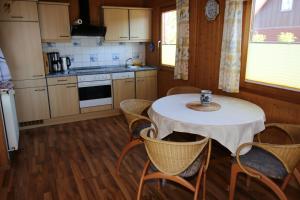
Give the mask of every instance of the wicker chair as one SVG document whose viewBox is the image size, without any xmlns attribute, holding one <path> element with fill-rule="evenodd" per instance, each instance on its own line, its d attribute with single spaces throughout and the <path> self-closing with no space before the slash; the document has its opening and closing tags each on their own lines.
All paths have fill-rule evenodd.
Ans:
<svg viewBox="0 0 300 200">
<path fill-rule="evenodd" d="M 300 184 L 300 174 L 297 168 L 300 163 L 300 144 L 292 144 L 282 145 L 263 143 L 246 143 L 239 147 L 236 153 L 236 162 L 232 164 L 231 173 L 230 192 L 229 199 L 232 200 L 234 199 L 234 194 L 236 183 L 238 173 L 246 173 L 249 177 L 253 177 L 258 179 L 265 184 L 270 187 L 281 200 L 286 200 L 287 198 L 284 193 L 285 189 L 292 177 L 294 175 L 298 183 Z M 296 134 L 296 130 L 298 126 L 298 134 L 300 134 L 300 129 L 298 125 L 278 124 L 267 124 L 266 127 L 269 128 L 274 126 L 281 129 L 286 133 L 288 138 L 290 138 L 293 142 L 293 134 Z M 253 146 L 251 150 L 247 154 L 240 156 L 240 151 L 244 148 L 249 146 Z M 270 178 L 284 180 L 280 187 L 271 180 Z M 258 140 L 261 141 L 263 137 L 261 133 L 258 136 Z"/>
<path fill-rule="evenodd" d="M 203 178 L 203 198 L 205 199 L 206 176 L 206 172 L 208 167 L 210 157 L 211 147 L 211 143 L 210 139 L 206 138 L 199 141 L 187 142 L 179 142 L 159 140 L 148 136 L 152 133 L 156 138 L 156 130 L 152 128 L 148 128 L 141 131 L 141 136 L 144 140 L 145 147 L 150 160 L 146 162 L 142 174 L 140 181 L 137 198 L 138 200 L 141 198 L 143 185 L 146 180 L 157 179 L 164 179 L 172 181 L 177 183 L 185 187 L 194 193 L 194 199 L 198 198 L 201 181 Z M 183 178 L 191 177 L 197 174 L 197 181 L 195 186 Z M 154 167 L 154 172 L 148 173 L 149 166 L 153 169 Z"/>
<path fill-rule="evenodd" d="M 116 171 L 119 176 L 120 166 L 122 161 L 127 152 L 136 146 L 143 143 L 143 141 L 140 136 L 140 131 L 146 127 L 150 127 L 152 122 L 151 121 L 148 117 L 141 115 L 151 106 L 152 102 L 150 101 L 139 99 L 127 99 L 129 100 L 125 100 L 120 103 L 120 107 L 125 117 L 128 124 L 129 132 L 129 142 L 123 149 L 117 161 L 116 166 Z"/>
<path fill-rule="evenodd" d="M 178 94 L 194 93 L 200 93 L 201 91 L 201 89 L 196 87 L 188 86 L 177 86 L 179 87 L 174 87 L 168 90 L 167 92 L 167 96 Z"/>
</svg>

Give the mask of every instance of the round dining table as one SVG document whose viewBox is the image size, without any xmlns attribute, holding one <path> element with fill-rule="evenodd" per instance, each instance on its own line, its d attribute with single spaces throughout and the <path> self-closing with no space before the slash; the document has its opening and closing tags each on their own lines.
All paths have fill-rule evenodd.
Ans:
<svg viewBox="0 0 300 200">
<path fill-rule="evenodd" d="M 178 94 L 176 95 L 166 96 L 155 101 L 147 112 L 152 121 L 157 125 L 158 131 L 158 139 L 161 139 L 175 132 L 183 132 L 195 134 L 214 139 L 229 150 L 234 156 L 237 149 L 243 143 L 253 142 L 254 135 L 265 129 L 265 113 L 260 107 L 250 102 L 240 99 L 231 97 L 216 95 L 212 95 L 212 101 L 220 105 L 220 109 L 216 111 L 199 111 L 188 108 L 186 105 L 191 102 L 200 101 L 200 94 Z M 241 150 L 241 154 L 245 154 L 251 149 L 250 148 Z"/>
</svg>

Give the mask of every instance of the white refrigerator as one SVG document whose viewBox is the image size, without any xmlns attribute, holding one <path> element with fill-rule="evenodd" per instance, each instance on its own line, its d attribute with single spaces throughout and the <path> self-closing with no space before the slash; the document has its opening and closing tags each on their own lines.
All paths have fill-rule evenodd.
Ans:
<svg viewBox="0 0 300 200">
<path fill-rule="evenodd" d="M 18 149 L 19 139 L 19 126 L 17 118 L 16 110 L 15 105 L 15 98 L 14 94 L 15 94 L 11 80 L 11 77 L 5 58 L 0 48 L 0 117 L 2 117 L 2 120 L 5 134 L 4 134 L 6 141 L 8 151 L 13 151 Z"/>
</svg>

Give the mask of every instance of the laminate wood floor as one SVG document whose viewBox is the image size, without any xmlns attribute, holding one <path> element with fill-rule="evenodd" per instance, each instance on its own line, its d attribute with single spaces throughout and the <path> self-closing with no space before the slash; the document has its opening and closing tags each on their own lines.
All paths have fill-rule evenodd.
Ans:
<svg viewBox="0 0 300 200">
<path fill-rule="evenodd" d="M 20 138 L 20 151 L 15 154 L 12 160 L 12 166 L 10 170 L 0 173 L 0 199 L 33 200 L 39 200 L 64 199 L 68 200 L 87 199 L 135 199 L 137 191 L 140 175 L 144 164 L 147 158 L 144 148 L 142 145 L 133 150 L 123 161 L 121 169 L 121 178 L 115 174 L 115 162 L 122 149 L 128 140 L 127 131 L 127 126 L 122 116 L 99 119 L 45 127 L 22 131 Z M 228 199 L 228 194 L 227 187 L 229 183 L 230 173 L 230 161 L 225 159 L 223 161 L 212 163 L 209 168 L 207 179 L 207 199 L 211 200 L 218 199 Z M 193 198 L 193 194 L 185 189 L 175 184 L 168 182 L 159 190 L 158 190 L 156 181 L 150 181 L 146 183 L 143 192 L 143 199 L 147 200 L 152 199 L 183 199 L 185 200 Z M 245 176 L 241 175 L 238 181 L 238 186 L 236 192 L 236 199 L 244 199 L 248 200 L 259 199 L 276 199 L 272 192 L 259 183 L 253 180 L 248 190 L 245 186 Z M 220 158 L 230 155 L 227 151 L 217 144 L 214 144 L 214 156 Z M 286 192 L 290 199 L 299 199 L 300 191 L 289 186 Z"/>
</svg>

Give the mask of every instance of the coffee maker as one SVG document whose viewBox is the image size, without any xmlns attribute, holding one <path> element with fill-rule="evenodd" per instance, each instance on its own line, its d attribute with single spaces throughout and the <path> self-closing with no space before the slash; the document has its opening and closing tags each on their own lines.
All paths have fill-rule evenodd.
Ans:
<svg viewBox="0 0 300 200">
<path fill-rule="evenodd" d="M 49 70 L 50 74 L 52 72 L 56 72 L 61 71 L 61 67 L 60 56 L 59 52 L 50 52 L 48 53 L 47 54 L 48 60 Z"/>
</svg>

